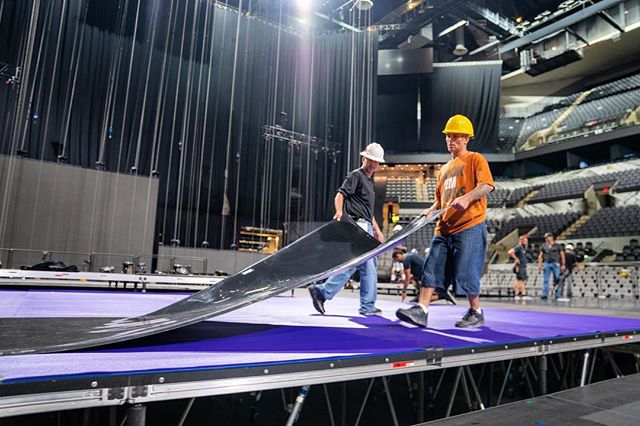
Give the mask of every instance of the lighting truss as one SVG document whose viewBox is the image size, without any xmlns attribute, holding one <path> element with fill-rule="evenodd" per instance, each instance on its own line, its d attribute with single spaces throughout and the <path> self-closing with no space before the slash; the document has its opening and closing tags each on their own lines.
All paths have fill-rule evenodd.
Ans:
<svg viewBox="0 0 640 426">
<path fill-rule="evenodd" d="M 304 146 L 316 154 L 324 152 L 332 156 L 337 156 L 341 152 L 339 144 L 322 139 L 315 136 L 308 135 L 286 129 L 278 125 L 264 125 L 263 127 L 262 138 L 266 141 L 274 141 L 285 142 L 292 146 Z"/>
<path fill-rule="evenodd" d="M 0 78 L 6 85 L 11 85 L 15 88 L 19 88 L 21 81 L 21 68 L 18 66 L 12 66 L 12 65 L 0 62 Z"/>
</svg>

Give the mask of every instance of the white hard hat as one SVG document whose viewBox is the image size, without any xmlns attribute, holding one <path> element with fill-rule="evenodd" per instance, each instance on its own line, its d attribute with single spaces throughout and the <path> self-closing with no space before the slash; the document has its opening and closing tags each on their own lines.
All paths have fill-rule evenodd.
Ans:
<svg viewBox="0 0 640 426">
<path fill-rule="evenodd" d="M 570 243 L 568 244 L 567 244 L 565 248 L 568 250 L 572 250 L 572 251 L 574 250 L 574 246 Z"/>
<path fill-rule="evenodd" d="M 385 163 L 384 156 L 384 150 L 380 144 L 374 142 L 368 145 L 360 154 L 362 156 L 371 160 L 375 161 L 379 163 Z"/>
<path fill-rule="evenodd" d="M 403 228 L 400 224 L 396 224 L 393 229 L 393 231 L 398 232 L 402 230 Z"/>
</svg>

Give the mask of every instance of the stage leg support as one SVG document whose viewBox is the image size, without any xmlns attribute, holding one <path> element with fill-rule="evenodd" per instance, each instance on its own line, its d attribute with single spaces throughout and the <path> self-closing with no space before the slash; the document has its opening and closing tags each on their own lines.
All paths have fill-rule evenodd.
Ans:
<svg viewBox="0 0 640 426">
<path fill-rule="evenodd" d="M 329 415 L 330 419 L 331 426 L 335 426 L 335 421 L 334 419 L 332 406 L 329 394 L 327 385 L 323 383 L 323 387 Z"/>
<path fill-rule="evenodd" d="M 185 422 L 187 417 L 190 412 L 193 405 L 195 401 L 195 398 L 191 398 L 188 402 L 182 415 L 178 423 L 178 426 L 183 426 L 184 422 Z"/>
<path fill-rule="evenodd" d="M 126 426 L 145 426 L 146 422 L 146 406 L 140 404 L 136 404 L 128 408 Z"/>
<path fill-rule="evenodd" d="M 299 394 L 296 399 L 294 406 L 287 422 L 285 426 L 292 426 L 298 419 L 299 414 L 301 410 L 310 387 L 309 385 L 304 385 L 300 390 Z"/>
<path fill-rule="evenodd" d="M 590 352 L 589 350 L 585 350 L 583 357 L 582 370 L 580 383 L 580 387 L 581 387 L 585 386 L 587 379 L 587 374 L 589 362 Z"/>
<path fill-rule="evenodd" d="M 548 369 L 547 362 L 547 355 L 543 355 L 538 357 L 538 377 L 539 391 L 540 395 L 547 395 L 547 373 Z"/>
<path fill-rule="evenodd" d="M 499 406 L 501 402 L 506 386 L 509 376 L 511 368 L 513 363 L 513 359 L 510 359 L 507 367 L 505 373 L 504 378 L 498 397 L 496 404 L 496 406 Z"/>
</svg>

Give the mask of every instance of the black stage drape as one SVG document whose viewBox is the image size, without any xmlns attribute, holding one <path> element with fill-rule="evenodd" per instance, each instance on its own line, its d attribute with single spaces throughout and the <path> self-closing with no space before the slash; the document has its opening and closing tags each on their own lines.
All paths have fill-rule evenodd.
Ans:
<svg viewBox="0 0 640 426">
<path fill-rule="evenodd" d="M 432 73 L 419 75 L 387 76 L 379 77 L 379 91 L 377 100 L 378 116 L 376 127 L 379 137 L 390 150 L 396 152 L 446 152 L 444 137 L 441 132 L 448 118 L 455 114 L 464 114 L 472 120 L 477 137 L 469 146 L 470 150 L 482 152 L 494 152 L 497 143 L 501 66 L 500 62 L 490 62 L 469 62 L 449 64 L 436 64 Z M 420 105 L 420 112 L 418 115 L 418 101 Z"/>
<path fill-rule="evenodd" d="M 156 241 L 167 244 L 175 238 L 181 245 L 196 246 L 207 240 L 211 247 L 228 247 L 241 225 L 282 228 L 284 221 L 329 219 L 334 194 L 346 171 L 358 165 L 357 152 L 371 139 L 371 101 L 375 88 L 375 61 L 365 54 L 377 51 L 377 33 L 318 35 L 263 21 L 212 1 L 99 0 L 19 1 L 2 0 L 0 12 L 0 62 L 22 66 L 22 86 L 3 85 L 0 89 L 0 152 L 116 172 L 157 176 L 160 180 Z M 262 140 L 263 125 L 279 125 L 337 145 L 333 150 Z M 285 17 L 291 2 L 274 1 L 269 7 L 279 8 Z"/>
</svg>

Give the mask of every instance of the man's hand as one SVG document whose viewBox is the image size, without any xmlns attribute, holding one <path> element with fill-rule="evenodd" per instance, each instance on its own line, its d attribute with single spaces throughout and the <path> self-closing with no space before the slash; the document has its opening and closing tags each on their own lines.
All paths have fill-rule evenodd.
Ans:
<svg viewBox="0 0 640 426">
<path fill-rule="evenodd" d="M 520 260 L 517 258 L 515 258 L 514 261 L 515 264 L 518 265 L 520 264 Z"/>
<path fill-rule="evenodd" d="M 543 268 L 542 265 L 539 264 L 538 267 L 538 273 L 542 272 Z"/>
<path fill-rule="evenodd" d="M 561 265 L 561 272 L 565 272 L 566 268 L 565 265 Z"/>
<path fill-rule="evenodd" d="M 341 221 L 342 216 L 342 214 L 343 216 L 342 211 L 337 211 L 339 212 L 336 212 L 333 218 L 338 221 Z"/>
<path fill-rule="evenodd" d="M 470 197 L 468 195 L 470 194 L 465 194 L 465 195 L 455 198 L 451 204 L 451 205 L 455 210 L 462 211 L 466 210 L 471 202 L 472 201 Z"/>
<path fill-rule="evenodd" d="M 376 230 L 374 231 L 375 237 L 380 243 L 384 242 L 384 236 L 382 232 L 378 230 Z"/>
<path fill-rule="evenodd" d="M 430 218 L 430 214 L 431 216 L 435 210 L 434 206 L 432 206 L 424 210 L 421 214 L 426 217 L 429 218 Z"/>
</svg>

